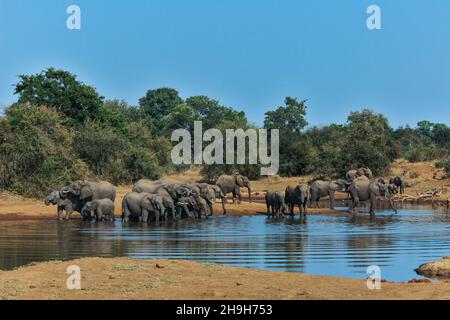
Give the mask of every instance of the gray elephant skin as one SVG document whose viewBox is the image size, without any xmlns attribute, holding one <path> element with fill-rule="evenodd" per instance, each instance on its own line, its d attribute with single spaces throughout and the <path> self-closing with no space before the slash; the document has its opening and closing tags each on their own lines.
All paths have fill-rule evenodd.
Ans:
<svg viewBox="0 0 450 320">
<path fill-rule="evenodd" d="M 373 175 L 372 170 L 366 167 L 363 167 L 355 170 L 349 170 L 346 174 L 346 180 L 351 181 L 352 181 L 356 178 L 361 176 L 365 176 L 370 179 L 374 178 L 373 177 Z"/>
<path fill-rule="evenodd" d="M 98 199 L 96 200 L 88 201 L 84 206 L 81 213 L 85 217 L 90 211 L 94 212 L 97 221 L 102 221 L 103 219 L 107 221 L 115 221 L 114 213 L 115 209 L 115 206 L 113 201 L 109 199 Z"/>
<path fill-rule="evenodd" d="M 251 202 L 251 186 L 248 177 L 238 174 L 240 173 L 236 173 L 232 175 L 221 175 L 217 180 L 215 184 L 220 187 L 222 191 L 225 196 L 229 193 L 233 193 L 233 203 L 235 203 L 236 197 L 240 203 L 242 200 L 240 189 L 242 187 L 248 188 L 249 198 L 249 202 Z"/>
<path fill-rule="evenodd" d="M 195 218 L 199 219 L 203 217 L 208 218 L 208 213 L 209 209 L 206 200 L 201 197 L 197 195 L 193 195 L 186 197 L 181 197 L 177 204 L 178 216 L 181 217 L 186 216 L 190 218 Z"/>
<path fill-rule="evenodd" d="M 286 209 L 285 201 L 284 200 L 284 196 L 278 192 L 267 192 L 265 196 L 265 200 L 267 209 L 267 215 L 270 217 L 280 217 L 285 213 Z"/>
<path fill-rule="evenodd" d="M 49 206 L 50 205 L 57 205 L 57 215 L 59 220 L 62 220 L 64 211 L 66 212 L 64 219 L 69 221 L 71 214 L 75 211 L 81 213 L 83 206 L 83 202 L 76 197 L 68 193 L 66 196 L 61 195 L 60 191 L 54 191 L 48 194 L 44 200 L 45 205 Z"/>
<path fill-rule="evenodd" d="M 319 205 L 319 200 L 323 197 L 329 196 L 329 205 L 330 209 L 334 210 L 334 206 L 335 194 L 338 191 L 344 191 L 349 184 L 346 180 L 342 179 L 337 179 L 339 180 L 329 181 L 317 180 L 312 183 L 310 187 L 310 195 L 311 207 L 315 202 L 315 205 L 318 209 Z"/>
<path fill-rule="evenodd" d="M 109 199 L 114 203 L 116 196 L 116 192 L 115 188 L 111 183 L 107 182 L 92 182 L 79 180 L 72 183 L 68 186 L 63 188 L 61 191 L 62 195 L 67 195 L 69 193 L 77 197 L 82 201 L 88 201 L 100 199 Z"/>
<path fill-rule="evenodd" d="M 157 195 L 144 192 L 139 193 L 135 192 L 128 192 L 124 197 L 122 201 L 122 221 L 127 222 L 131 219 L 142 222 L 148 222 L 149 217 L 153 217 L 155 221 L 159 221 L 159 216 L 160 218 L 162 212 L 164 212 L 164 208 L 161 197 Z"/>
<path fill-rule="evenodd" d="M 392 196 L 396 187 L 393 185 L 383 184 L 376 181 L 355 181 L 350 185 L 349 189 L 352 199 L 352 205 L 350 210 L 354 211 L 361 201 L 365 201 L 370 200 L 370 209 L 369 211 L 372 216 L 375 213 L 377 197 L 384 197 L 388 199 L 391 208 L 396 214 L 397 212 L 394 205 Z"/>
<path fill-rule="evenodd" d="M 405 184 L 403 180 L 400 176 L 396 176 L 395 178 L 391 178 L 389 182 L 390 184 L 394 184 L 399 192 L 401 193 L 399 194 L 404 194 L 405 192 Z"/>
<path fill-rule="evenodd" d="M 296 186 L 287 186 L 285 192 L 285 202 L 288 207 L 289 213 L 292 217 L 294 214 L 294 210 L 296 204 L 299 208 L 299 214 L 306 216 L 307 210 L 307 206 L 310 199 L 310 189 L 308 185 L 304 184 L 300 184 Z"/>
</svg>

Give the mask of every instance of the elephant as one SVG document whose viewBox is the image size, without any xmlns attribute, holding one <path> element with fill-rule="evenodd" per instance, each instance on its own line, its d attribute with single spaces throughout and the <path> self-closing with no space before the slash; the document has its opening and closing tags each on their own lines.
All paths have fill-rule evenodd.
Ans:
<svg viewBox="0 0 450 320">
<path fill-rule="evenodd" d="M 166 219 L 164 203 L 163 196 L 155 194 L 146 193 L 143 197 L 141 202 L 142 212 L 142 222 L 147 222 L 151 216 L 152 221 L 158 222 Z"/>
<path fill-rule="evenodd" d="M 267 215 L 270 217 L 280 217 L 285 213 L 286 209 L 285 201 L 284 200 L 284 196 L 278 192 L 267 192 L 265 196 L 265 200 L 267 209 Z"/>
<path fill-rule="evenodd" d="M 178 202 L 177 205 L 178 216 L 182 217 L 184 212 L 189 218 L 200 218 L 203 216 L 208 218 L 208 211 L 209 209 L 206 200 L 201 197 L 197 195 L 191 195 L 187 197 L 181 197 Z"/>
<path fill-rule="evenodd" d="M 159 181 L 153 181 L 145 179 L 141 179 L 133 186 L 132 191 L 139 193 L 144 192 L 154 194 L 165 195 L 169 196 L 176 202 L 180 196 L 189 196 L 190 192 L 189 188 L 182 186 L 178 184 L 173 184 L 163 183 Z"/>
<path fill-rule="evenodd" d="M 404 194 L 405 190 L 405 185 L 403 179 L 399 176 L 394 177 L 396 178 L 391 178 L 389 182 L 390 184 L 394 184 L 396 187 L 398 193 L 399 190 L 400 194 Z"/>
<path fill-rule="evenodd" d="M 162 211 L 164 210 L 161 198 L 154 194 L 143 192 L 139 193 L 135 192 L 128 192 L 124 197 L 122 201 L 122 221 L 127 222 L 132 218 L 141 222 L 147 222 L 149 217 L 150 213 L 154 214 L 156 221 L 159 221 L 159 217 Z"/>
<path fill-rule="evenodd" d="M 373 215 L 375 211 L 377 197 L 382 196 L 388 199 L 390 204 L 391 209 L 396 213 L 398 212 L 395 208 L 392 197 L 395 189 L 395 185 L 391 184 L 382 184 L 378 182 L 374 181 L 355 181 L 350 185 L 349 189 L 352 199 L 352 205 L 350 209 L 352 212 L 359 205 L 360 201 L 364 201 L 371 200 L 369 214 Z"/>
<path fill-rule="evenodd" d="M 240 189 L 242 187 L 248 188 L 249 198 L 249 202 L 251 202 L 251 186 L 248 177 L 240 175 L 239 173 L 235 173 L 232 175 L 220 175 L 215 184 L 219 186 L 225 196 L 229 193 L 233 193 L 233 203 L 235 203 L 237 196 L 239 204 L 242 199 Z"/>
<path fill-rule="evenodd" d="M 346 173 L 346 180 L 351 181 L 352 181 L 356 178 L 361 176 L 365 176 L 370 179 L 374 178 L 373 177 L 373 174 L 371 170 L 370 169 L 366 167 L 363 167 L 356 170 L 351 170 Z"/>
<path fill-rule="evenodd" d="M 57 211 L 58 219 L 61 220 L 63 219 L 63 212 L 66 211 L 65 220 L 69 220 L 73 212 L 76 211 L 81 213 L 83 206 L 83 202 L 76 197 L 70 194 L 66 196 L 61 195 L 60 191 L 54 191 L 48 194 L 44 200 L 45 205 L 49 206 L 50 205 L 57 205 Z"/>
<path fill-rule="evenodd" d="M 312 183 L 310 187 L 310 205 L 312 205 L 314 201 L 317 207 L 319 207 L 319 202 L 320 198 L 324 197 L 329 196 L 329 206 L 332 211 L 334 208 L 335 192 L 340 191 L 344 191 L 350 183 L 343 179 L 337 179 L 339 180 L 329 181 L 317 180 Z"/>
<path fill-rule="evenodd" d="M 162 216 L 165 220 L 166 219 L 170 216 L 172 220 L 177 220 L 176 212 L 176 208 L 175 203 L 172 198 L 168 195 L 158 195 L 161 197 L 164 208 L 164 212 Z"/>
<path fill-rule="evenodd" d="M 82 216 L 86 216 L 88 212 L 93 211 L 96 217 L 97 222 L 98 221 L 102 221 L 104 217 L 106 221 L 115 221 L 114 213 L 115 209 L 114 202 L 113 202 L 109 199 L 98 199 L 96 200 L 88 201 L 84 206 L 81 212 Z"/>
<path fill-rule="evenodd" d="M 214 215 L 214 205 L 216 198 L 220 198 L 222 201 L 223 214 L 226 214 L 225 204 L 226 198 L 219 186 L 206 183 L 188 183 L 181 185 L 190 189 L 194 195 L 198 193 L 202 198 L 206 200 L 209 210 L 209 216 Z"/>
<path fill-rule="evenodd" d="M 62 188 L 61 192 L 64 196 L 70 193 L 78 198 L 83 201 L 88 201 L 100 199 L 109 199 L 114 203 L 116 196 L 116 192 L 115 188 L 111 183 L 107 182 L 101 182 L 97 183 L 93 182 L 79 180 L 70 184 L 69 186 Z"/>
<path fill-rule="evenodd" d="M 299 211 L 300 216 L 304 215 L 306 218 L 307 209 L 307 205 L 310 200 L 310 187 L 305 184 L 300 184 L 296 186 L 287 186 L 285 192 L 285 202 L 288 206 L 290 215 L 293 216 L 294 214 L 294 209 L 295 205 L 298 205 Z"/>
<path fill-rule="evenodd" d="M 159 181 L 154 181 L 146 179 L 141 179 L 135 183 L 132 189 L 133 192 L 141 193 L 142 192 L 153 193 L 164 184 L 165 183 L 163 183 Z"/>
</svg>

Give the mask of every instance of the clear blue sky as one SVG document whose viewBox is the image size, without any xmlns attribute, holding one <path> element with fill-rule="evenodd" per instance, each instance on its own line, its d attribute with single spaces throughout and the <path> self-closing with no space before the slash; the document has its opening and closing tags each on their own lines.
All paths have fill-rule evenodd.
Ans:
<svg viewBox="0 0 450 320">
<path fill-rule="evenodd" d="M 312 124 L 343 123 L 350 111 L 368 107 L 387 116 L 393 126 L 416 123 L 423 119 L 450 124 L 450 1 L 446 0 L 344 0 L 220 0 L 151 0 L 147 1 L 81 0 L 0 0 L 0 105 L 4 106 L 16 100 L 12 85 L 20 74 L 32 74 L 51 66 L 65 69 L 77 74 L 80 80 L 95 87 L 107 98 L 119 98 L 135 105 L 148 88 L 166 86 L 176 88 L 184 98 L 194 95 L 207 95 L 237 109 L 245 111 L 252 122 L 262 124 L 264 112 L 282 104 L 286 95 L 309 100 L 308 120 Z M 80 5 L 82 14 L 82 30 L 74 31 L 66 29 L 66 7 L 71 4 Z M 366 28 L 366 10 L 369 4 L 378 4 L 382 11 L 382 30 L 371 31 Z"/>
</svg>

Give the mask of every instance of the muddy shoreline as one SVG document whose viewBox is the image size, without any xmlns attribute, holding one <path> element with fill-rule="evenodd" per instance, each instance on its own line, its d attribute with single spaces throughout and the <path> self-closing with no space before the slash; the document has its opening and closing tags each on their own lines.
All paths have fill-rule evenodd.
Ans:
<svg viewBox="0 0 450 320">
<path fill-rule="evenodd" d="M 200 300 L 204 299 L 223 300 L 246 299 L 279 300 L 283 299 L 298 300 L 325 299 L 361 300 L 370 299 L 450 299 L 450 282 L 445 280 L 438 283 L 396 283 L 382 282 L 380 290 L 369 290 L 365 280 L 274 271 L 229 267 L 218 264 L 200 263 L 181 260 L 137 260 L 126 258 L 85 258 L 67 261 L 52 261 L 29 265 L 10 271 L 0 271 L 0 276 L 3 284 L 0 288 L 0 299 L 22 300 L 21 299 L 55 300 L 74 299 L 79 300 L 102 299 L 137 300 L 160 299 Z M 67 267 L 72 265 L 79 266 L 81 274 L 81 290 L 69 290 L 66 285 L 67 277 Z"/>
</svg>

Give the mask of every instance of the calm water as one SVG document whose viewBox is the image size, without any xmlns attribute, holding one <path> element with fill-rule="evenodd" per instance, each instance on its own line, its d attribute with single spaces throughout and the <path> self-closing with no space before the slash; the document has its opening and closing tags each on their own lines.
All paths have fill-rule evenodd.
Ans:
<svg viewBox="0 0 450 320">
<path fill-rule="evenodd" d="M 144 226 L 137 224 L 124 225 L 119 221 L 115 223 L 84 223 L 80 221 L 65 222 L 51 221 L 34 221 L 0 222 L 0 269 L 11 269 L 31 262 L 55 259 L 69 259 L 88 256 L 99 256 L 103 257 L 122 256 L 137 258 L 170 258 L 219 263 L 235 266 L 358 278 L 366 278 L 366 267 L 374 264 L 381 267 L 382 278 L 394 281 L 404 281 L 416 277 L 414 269 L 422 263 L 450 254 L 450 215 L 428 210 L 402 210 L 397 216 L 388 211 L 379 213 L 372 219 L 366 214 L 360 214 L 355 217 L 345 215 L 339 216 L 308 216 L 306 224 L 298 219 L 268 220 L 265 216 L 225 217 L 220 216 L 201 221 L 180 221 L 176 223 Z"/>
</svg>

